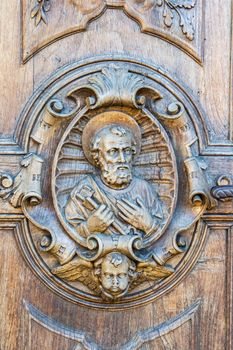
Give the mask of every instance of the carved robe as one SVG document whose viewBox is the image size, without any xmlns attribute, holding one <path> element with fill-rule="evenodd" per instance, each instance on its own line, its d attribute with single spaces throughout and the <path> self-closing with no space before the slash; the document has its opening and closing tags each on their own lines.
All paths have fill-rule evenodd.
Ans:
<svg viewBox="0 0 233 350">
<path fill-rule="evenodd" d="M 131 225 L 123 221 L 118 214 L 118 210 L 116 204 L 116 200 L 127 199 L 136 205 L 136 199 L 139 198 L 147 208 L 154 220 L 149 232 L 146 232 L 148 235 L 156 231 L 160 225 L 163 217 L 160 203 L 157 195 L 150 184 L 144 180 L 134 177 L 128 187 L 124 189 L 112 189 L 105 185 L 99 177 L 87 176 L 79 182 L 72 191 L 69 199 L 65 208 L 65 214 L 67 221 L 75 227 L 80 236 L 87 237 L 91 234 L 88 229 L 86 222 L 91 213 L 95 210 L 102 204 L 107 205 L 113 212 L 115 217 L 114 222 L 116 223 L 109 226 L 104 233 L 107 234 L 144 234 L 137 230 Z M 93 202 L 97 205 L 91 207 L 91 202 Z M 86 197 L 86 192 L 90 193 Z"/>
</svg>

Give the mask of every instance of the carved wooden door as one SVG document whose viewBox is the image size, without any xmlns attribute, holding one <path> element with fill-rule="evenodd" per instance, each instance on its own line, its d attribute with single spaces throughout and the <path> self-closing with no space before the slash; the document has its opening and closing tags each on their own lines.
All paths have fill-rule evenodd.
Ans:
<svg viewBox="0 0 233 350">
<path fill-rule="evenodd" d="M 231 350 L 232 346 L 233 201 L 232 92 L 232 1 L 176 0 L 68 0 L 1 0 L 0 7 L 1 134 L 0 139 L 0 222 L 1 307 L 0 350 L 6 350 L 150 349 L 157 350 Z"/>
</svg>

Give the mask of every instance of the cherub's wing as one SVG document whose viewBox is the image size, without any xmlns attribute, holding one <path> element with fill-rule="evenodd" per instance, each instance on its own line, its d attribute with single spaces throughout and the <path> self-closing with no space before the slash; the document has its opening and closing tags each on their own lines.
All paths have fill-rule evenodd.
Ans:
<svg viewBox="0 0 233 350">
<path fill-rule="evenodd" d="M 94 268 L 92 263 L 76 257 L 73 260 L 66 264 L 62 266 L 60 266 L 53 268 L 51 272 L 58 277 L 62 279 L 64 279 L 68 281 L 77 281 L 81 282 L 96 293 L 96 294 L 100 294 L 101 292 L 98 279 L 94 274 L 93 272 Z"/>
<path fill-rule="evenodd" d="M 173 273 L 174 273 L 174 269 L 169 265 L 160 266 L 154 261 L 149 261 L 151 262 L 139 263 L 137 266 L 135 277 L 132 282 L 131 285 L 130 289 L 132 289 L 136 287 L 136 286 L 145 282 L 151 281 L 155 281 L 169 276 Z"/>
</svg>

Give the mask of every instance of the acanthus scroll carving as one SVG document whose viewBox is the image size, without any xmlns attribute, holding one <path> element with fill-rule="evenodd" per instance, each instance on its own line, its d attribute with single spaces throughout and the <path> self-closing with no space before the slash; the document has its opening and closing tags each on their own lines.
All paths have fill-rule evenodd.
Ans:
<svg viewBox="0 0 233 350">
<path fill-rule="evenodd" d="M 199 155 L 198 136 L 187 107 L 167 89 L 159 74 L 156 80 L 150 78 L 150 72 L 144 72 L 132 63 L 114 62 L 107 65 L 103 62 L 91 67 L 90 74 L 73 79 L 60 82 L 59 94 L 52 94 L 43 105 L 31 130 L 28 145 L 28 155 L 22 160 L 20 172 L 14 176 L 6 173 L 1 175 L 1 196 L 16 206 L 21 206 L 26 217 L 30 223 L 32 240 L 50 275 L 50 285 L 59 284 L 63 295 L 77 301 L 97 306 L 111 305 L 112 308 L 136 303 L 137 298 L 153 297 L 154 292 L 170 280 L 174 279 L 179 268 L 187 260 L 183 259 L 192 249 L 193 236 L 198 237 L 199 232 L 196 226 L 204 211 L 213 206 L 206 174 L 207 167 Z"/>
<path fill-rule="evenodd" d="M 196 3 L 196 0 L 192 0 L 190 1 L 164 1 L 164 13 L 163 11 L 164 22 L 166 26 L 171 27 L 173 24 L 174 12 L 178 17 L 178 21 L 183 33 L 189 40 L 193 40 L 195 34 L 193 25 L 191 19 L 187 16 L 189 15 L 183 14 L 181 9 L 190 9 L 194 7 Z"/>
</svg>

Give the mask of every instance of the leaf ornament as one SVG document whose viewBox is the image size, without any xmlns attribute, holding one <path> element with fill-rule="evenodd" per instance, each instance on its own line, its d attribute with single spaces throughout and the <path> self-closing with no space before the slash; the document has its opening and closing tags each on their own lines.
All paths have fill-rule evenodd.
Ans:
<svg viewBox="0 0 233 350">
<path fill-rule="evenodd" d="M 46 25 L 48 23 L 47 18 L 47 14 L 46 14 L 50 9 L 51 7 L 50 0 L 37 0 L 37 3 L 33 8 L 31 12 L 31 18 L 35 18 L 35 24 L 37 27 L 42 20 Z"/>
<path fill-rule="evenodd" d="M 194 29 L 192 23 L 190 19 L 181 14 L 180 17 L 180 26 L 182 27 L 182 31 L 191 42 L 194 38 Z"/>
<path fill-rule="evenodd" d="M 163 13 L 164 21 L 164 22 L 167 27 L 171 27 L 172 25 L 174 16 L 173 13 L 170 8 L 165 6 L 164 9 Z"/>
<path fill-rule="evenodd" d="M 170 0 L 169 2 L 173 4 L 174 7 L 178 7 L 183 8 L 190 9 L 194 7 L 196 3 L 196 0 Z"/>
<path fill-rule="evenodd" d="M 194 39 L 194 29 L 191 21 L 189 17 L 181 10 L 184 9 L 188 10 L 194 8 L 195 4 L 196 4 L 196 0 L 164 0 L 164 12 L 163 10 L 164 23 L 167 27 L 171 27 L 173 23 L 174 13 L 178 14 L 179 20 L 179 24 L 181 28 L 183 33 L 186 37 L 188 39 L 191 41 Z"/>
<path fill-rule="evenodd" d="M 178 17 L 179 22 L 179 26 L 180 26 L 184 35 L 191 41 L 194 39 L 194 30 L 193 25 L 190 19 L 187 14 L 187 10 L 194 8 L 196 4 L 196 0 L 132 0 L 128 1 L 133 3 L 138 12 L 144 14 L 148 12 L 152 12 L 155 8 L 161 8 L 163 17 L 163 21 L 167 28 L 172 27 L 175 17 Z"/>
</svg>

